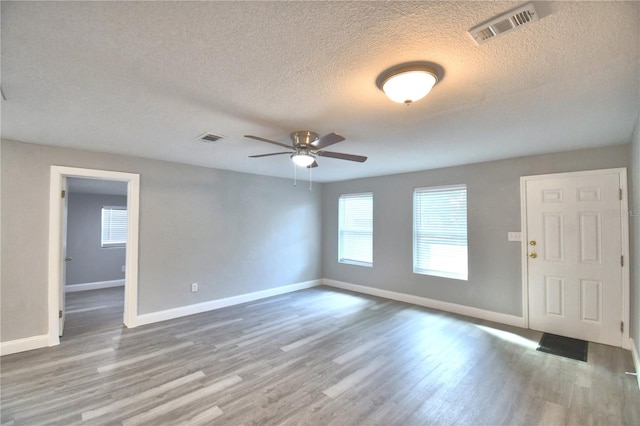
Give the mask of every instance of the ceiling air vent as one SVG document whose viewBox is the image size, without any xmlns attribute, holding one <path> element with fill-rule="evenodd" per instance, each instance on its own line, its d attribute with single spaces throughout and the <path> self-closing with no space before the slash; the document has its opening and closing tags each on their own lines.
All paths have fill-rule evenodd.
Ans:
<svg viewBox="0 0 640 426">
<path fill-rule="evenodd" d="M 206 142 L 215 142 L 219 140 L 224 138 L 224 136 L 214 134 L 210 133 L 205 133 L 201 135 L 196 139 Z"/>
<path fill-rule="evenodd" d="M 539 18 L 534 6 L 531 2 L 526 4 L 489 20 L 472 28 L 468 31 L 471 36 L 478 44 L 482 44 L 497 36 L 511 31 L 515 29 L 529 24 L 538 20 Z"/>
</svg>

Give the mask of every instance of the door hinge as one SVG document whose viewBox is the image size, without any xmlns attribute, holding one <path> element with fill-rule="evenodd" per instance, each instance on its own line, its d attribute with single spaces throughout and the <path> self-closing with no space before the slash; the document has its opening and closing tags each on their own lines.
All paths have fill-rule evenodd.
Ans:
<svg viewBox="0 0 640 426">
<path fill-rule="evenodd" d="M 622 334 L 624 331 L 624 322 L 621 321 L 620 326 L 620 330 Z"/>
<path fill-rule="evenodd" d="M 620 259 L 621 267 L 624 267 L 624 256 L 622 255 Z"/>
<path fill-rule="evenodd" d="M 61 192 L 61 198 L 65 198 L 66 192 L 67 191 L 63 190 Z"/>
<path fill-rule="evenodd" d="M 59 310 L 59 318 L 62 318 L 62 310 Z"/>
</svg>

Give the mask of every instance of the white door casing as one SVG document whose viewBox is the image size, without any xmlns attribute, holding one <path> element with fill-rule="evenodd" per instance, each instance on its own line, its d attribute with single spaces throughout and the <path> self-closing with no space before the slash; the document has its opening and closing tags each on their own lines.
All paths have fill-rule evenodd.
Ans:
<svg viewBox="0 0 640 426">
<path fill-rule="evenodd" d="M 617 169 L 525 177 L 521 178 L 523 227 L 523 294 L 526 298 L 529 328 L 594 342 L 626 347 L 628 340 L 628 330 L 621 330 L 621 323 L 628 324 L 628 266 L 622 263 L 623 258 L 628 259 L 628 221 L 626 204 L 626 169 Z"/>
<path fill-rule="evenodd" d="M 67 262 L 67 237 L 68 215 L 68 202 L 67 179 L 64 175 L 61 180 L 61 194 L 62 201 L 60 204 L 61 211 L 60 212 L 61 225 L 60 244 L 61 258 L 64 260 L 61 262 L 60 277 L 60 283 L 58 291 L 59 303 L 59 328 L 58 332 L 59 336 L 63 335 L 66 312 L 65 305 L 65 293 Z"/>
<path fill-rule="evenodd" d="M 49 240 L 48 300 L 48 326 L 49 346 L 60 344 L 61 325 L 59 318 L 59 312 L 63 303 L 64 283 L 62 279 L 65 255 L 62 246 L 62 240 L 66 234 L 62 228 L 63 221 L 61 216 L 63 211 L 61 192 L 67 177 L 121 181 L 127 183 L 127 206 L 128 214 L 125 283 L 125 293 L 123 323 L 130 328 L 137 326 L 138 274 L 138 243 L 140 178 L 139 174 L 101 170 L 77 168 L 61 166 L 51 166 L 50 181 Z"/>
</svg>

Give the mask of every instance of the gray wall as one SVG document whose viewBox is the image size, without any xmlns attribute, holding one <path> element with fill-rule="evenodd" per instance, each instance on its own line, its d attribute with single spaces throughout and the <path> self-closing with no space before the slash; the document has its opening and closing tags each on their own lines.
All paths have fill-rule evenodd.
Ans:
<svg viewBox="0 0 640 426">
<path fill-rule="evenodd" d="M 618 146 L 520 158 L 419 172 L 325 184 L 323 190 L 323 270 L 325 278 L 444 301 L 511 315 L 522 316 L 521 263 L 519 242 L 507 242 L 507 231 L 520 231 L 520 176 L 594 169 L 625 167 L 629 165 L 629 145 Z M 435 186 L 466 183 L 468 190 L 468 215 L 469 281 L 460 281 L 412 273 L 412 199 L 414 187 Z M 374 192 L 374 263 L 372 268 L 337 263 L 337 215 L 339 194 L 356 192 Z"/>
<path fill-rule="evenodd" d="M 318 260 L 321 249 L 321 185 L 315 185 L 311 193 L 305 185 L 292 186 L 291 180 L 252 175 L 138 158 L 6 141 L 2 141 L 1 175 L 2 219 L 0 306 L 1 340 L 8 341 L 47 333 L 47 282 L 49 194 L 50 166 L 55 165 L 138 173 L 141 177 L 139 247 L 139 314 L 143 314 L 271 288 L 321 278 L 321 264 Z M 200 292 L 190 293 L 190 282 L 200 282 Z"/>
<path fill-rule="evenodd" d="M 631 272 L 631 325 L 630 332 L 636 346 L 637 353 L 640 353 L 640 113 L 635 127 L 631 143 L 631 154 L 630 205 L 630 215 L 629 219 L 631 236 L 630 235 L 632 253 Z"/>
<path fill-rule="evenodd" d="M 66 264 L 66 284 L 71 285 L 125 279 L 125 274 L 122 270 L 122 266 L 125 265 L 126 249 L 122 247 L 101 248 L 101 211 L 104 206 L 127 206 L 127 196 L 96 194 L 72 193 L 68 195 L 67 256 L 73 259 Z"/>
<path fill-rule="evenodd" d="M 265 177 L 137 158 L 6 141 L 2 141 L 1 186 L 2 225 L 0 303 L 1 339 L 5 341 L 45 334 L 47 330 L 47 290 L 49 174 L 51 164 L 141 173 L 139 278 L 139 314 L 143 314 L 324 277 L 331 279 L 416 295 L 513 315 L 521 315 L 521 281 L 519 244 L 505 241 L 507 231 L 520 231 L 519 177 L 525 175 L 629 166 L 629 145 L 545 155 L 405 174 L 318 185 L 310 193 L 304 184 L 293 187 L 290 180 Z M 411 261 L 412 241 L 412 191 L 414 187 L 449 184 L 466 183 L 469 189 L 469 211 L 470 281 L 464 282 L 413 274 Z M 374 192 L 374 265 L 371 269 L 337 263 L 337 202 L 339 193 Z M 640 200 L 639 130 L 637 125 L 631 147 L 633 200 Z M 634 270 L 632 323 L 634 340 L 640 343 L 638 273 Z M 640 241 L 637 218 L 632 216 L 633 241 Z M 194 281 L 200 282 L 200 292 L 191 294 L 188 287 Z M 636 249 L 634 266 L 640 263 Z"/>
</svg>

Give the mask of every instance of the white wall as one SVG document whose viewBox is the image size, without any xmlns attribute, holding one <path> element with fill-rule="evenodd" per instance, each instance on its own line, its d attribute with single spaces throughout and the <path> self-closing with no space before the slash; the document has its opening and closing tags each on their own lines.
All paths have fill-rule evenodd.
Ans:
<svg viewBox="0 0 640 426">
<path fill-rule="evenodd" d="M 1 166 L 2 223 L 0 304 L 1 338 L 3 342 L 47 334 L 47 298 L 49 186 L 50 165 L 55 165 L 140 173 L 139 286 L 138 311 L 140 315 L 322 278 L 319 256 L 321 252 L 321 185 L 315 185 L 311 193 L 305 185 L 293 186 L 291 180 L 252 175 L 138 158 L 37 145 L 3 140 Z M 201 288 L 196 294 L 189 291 L 191 282 L 198 282 Z"/>
<path fill-rule="evenodd" d="M 419 172 L 325 184 L 323 191 L 323 239 L 324 276 L 328 279 L 442 301 L 509 315 L 522 316 L 522 289 L 520 243 L 507 241 L 507 231 L 520 231 L 520 176 L 595 169 L 625 167 L 629 166 L 629 145 L 620 145 L 611 147 L 534 156 Z M 461 281 L 412 273 L 412 222 L 413 188 L 445 185 L 466 183 L 468 190 L 469 281 Z M 341 193 L 374 192 L 374 256 L 372 268 L 343 264 L 337 262 L 337 220 L 338 198 Z"/>
</svg>

